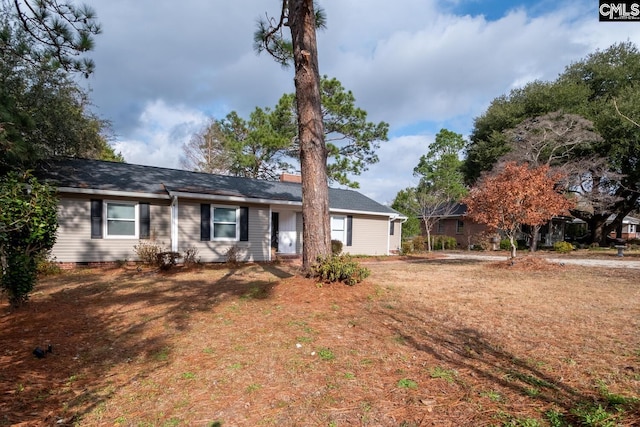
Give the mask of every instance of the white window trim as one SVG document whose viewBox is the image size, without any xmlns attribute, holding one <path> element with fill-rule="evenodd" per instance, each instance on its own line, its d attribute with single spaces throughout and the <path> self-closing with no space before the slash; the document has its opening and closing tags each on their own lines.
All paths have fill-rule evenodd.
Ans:
<svg viewBox="0 0 640 427">
<path fill-rule="evenodd" d="M 218 205 L 212 205 L 211 208 L 211 215 L 210 213 L 211 221 L 210 227 L 211 233 L 211 240 L 215 241 L 238 242 L 240 238 L 240 206 Z M 235 238 L 219 237 L 215 237 L 215 208 L 235 209 Z M 219 224 L 232 224 L 229 222 L 219 222 Z"/>
<path fill-rule="evenodd" d="M 136 202 L 113 200 L 103 200 L 103 235 L 105 239 L 117 239 L 121 240 L 126 239 L 139 239 L 139 204 L 140 203 Z M 134 206 L 134 236 L 116 235 L 109 235 L 108 230 L 108 204 L 114 204 L 129 205 Z M 125 221 L 124 219 L 119 221 Z"/>
<path fill-rule="evenodd" d="M 347 216 L 341 215 L 331 215 L 330 218 L 330 224 L 333 224 L 333 219 L 338 219 L 342 220 L 343 224 L 342 237 L 341 239 L 334 239 L 333 232 L 334 231 L 332 225 L 331 226 L 331 239 L 334 240 L 339 240 L 344 244 L 342 245 L 346 245 L 347 241 Z"/>
</svg>

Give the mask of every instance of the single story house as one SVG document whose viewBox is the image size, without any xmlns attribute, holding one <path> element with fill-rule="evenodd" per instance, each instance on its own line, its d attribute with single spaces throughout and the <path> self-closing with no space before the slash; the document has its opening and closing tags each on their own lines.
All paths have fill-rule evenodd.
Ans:
<svg viewBox="0 0 640 427">
<path fill-rule="evenodd" d="M 36 175 L 57 187 L 59 201 L 57 241 L 51 253 L 59 263 L 90 263 L 111 262 L 137 259 L 134 247 L 142 241 L 156 241 L 169 251 L 184 253 L 188 249 L 196 249 L 201 262 L 225 262 L 228 249 L 235 247 L 241 261 L 272 261 L 275 254 L 298 255 L 302 253 L 302 195 L 300 182 L 268 181 L 114 162 L 80 159 L 66 159 L 43 165 Z M 356 191 L 330 188 L 329 192 L 332 238 L 343 242 L 343 252 L 361 255 L 389 255 L 399 250 L 401 243 L 401 224 L 406 218 L 396 211 L 373 200 Z"/>
<path fill-rule="evenodd" d="M 455 206 L 447 207 L 441 216 L 440 215 L 430 231 L 432 238 L 439 236 L 454 237 L 459 248 L 467 248 L 475 243 L 477 236 L 481 236 L 489 230 L 486 225 L 473 222 L 466 218 L 467 208 L 465 204 L 458 203 Z M 421 231 L 424 237 L 426 234 L 425 223 L 421 220 Z"/>
<path fill-rule="evenodd" d="M 459 248 L 468 248 L 496 233 L 490 231 L 486 224 L 476 223 L 467 218 L 467 205 L 459 203 L 447 210 L 447 214 L 441 216 L 431 229 L 431 236 L 446 236 L 455 238 Z M 571 220 L 567 217 L 559 216 L 553 218 L 548 223 L 541 227 L 538 237 L 538 246 L 553 246 L 554 243 L 564 240 L 566 224 Z M 525 225 L 524 229 L 517 238 L 524 241 L 528 244 L 528 227 Z M 423 235 L 426 235 L 426 230 L 422 229 Z M 421 227 L 424 228 L 424 222 Z"/>
<path fill-rule="evenodd" d="M 629 240 L 640 239 L 640 219 L 630 216 L 624 216 L 622 223 L 621 234 L 621 238 L 625 240 Z M 607 220 L 607 225 L 613 222 L 615 218 L 615 215 L 611 215 Z M 611 238 L 616 238 L 616 233 L 614 230 L 610 235 Z"/>
</svg>

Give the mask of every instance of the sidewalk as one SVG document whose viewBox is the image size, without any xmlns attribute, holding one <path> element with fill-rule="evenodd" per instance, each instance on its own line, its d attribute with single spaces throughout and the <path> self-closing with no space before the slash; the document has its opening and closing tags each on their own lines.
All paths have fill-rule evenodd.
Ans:
<svg viewBox="0 0 640 427">
<path fill-rule="evenodd" d="M 583 258 L 565 258 L 543 257 L 549 262 L 560 264 L 573 265 L 579 265 L 593 267 L 623 268 L 636 269 L 640 269 L 640 261 L 625 259 L 624 257 L 609 259 Z M 485 261 L 493 261 L 508 260 L 509 256 L 499 255 L 485 255 L 461 252 L 446 252 L 441 254 L 443 257 L 451 259 L 471 259 Z"/>
</svg>

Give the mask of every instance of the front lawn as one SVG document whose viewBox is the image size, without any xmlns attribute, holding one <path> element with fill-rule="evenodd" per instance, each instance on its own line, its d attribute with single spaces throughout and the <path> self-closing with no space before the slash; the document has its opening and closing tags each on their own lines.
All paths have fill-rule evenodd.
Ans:
<svg viewBox="0 0 640 427">
<path fill-rule="evenodd" d="M 0 306 L 0 425 L 157 426 L 348 426 L 357 425 L 380 426 L 598 426 L 633 425 L 640 417 L 640 270 L 547 266 L 540 260 L 519 266 L 463 260 L 416 259 L 379 261 L 365 260 L 373 275 L 357 286 L 324 285 L 293 275 L 295 267 L 286 264 L 248 265 L 234 269 L 206 267 L 164 273 L 133 267 L 81 270 L 43 278 L 27 306 L 12 312 L 4 299 Z M 36 345 L 45 349 L 51 343 L 53 352 L 40 359 L 31 354 Z"/>
</svg>

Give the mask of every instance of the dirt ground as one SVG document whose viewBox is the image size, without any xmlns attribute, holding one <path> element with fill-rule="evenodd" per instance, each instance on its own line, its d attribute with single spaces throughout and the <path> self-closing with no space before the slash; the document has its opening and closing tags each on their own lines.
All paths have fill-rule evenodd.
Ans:
<svg viewBox="0 0 640 427">
<path fill-rule="evenodd" d="M 320 284 L 297 276 L 295 264 L 255 264 L 234 268 L 208 266 L 164 272 L 133 266 L 108 269 L 85 269 L 43 278 L 27 306 L 12 311 L 4 299 L 0 303 L 0 425 L 13 426 L 400 426 L 640 426 L 640 271 L 553 265 L 538 259 L 523 259 L 515 264 L 417 257 L 392 261 L 364 260 L 373 275 L 358 286 Z M 53 351 L 40 359 L 31 354 L 35 347 L 50 346 Z"/>
</svg>

